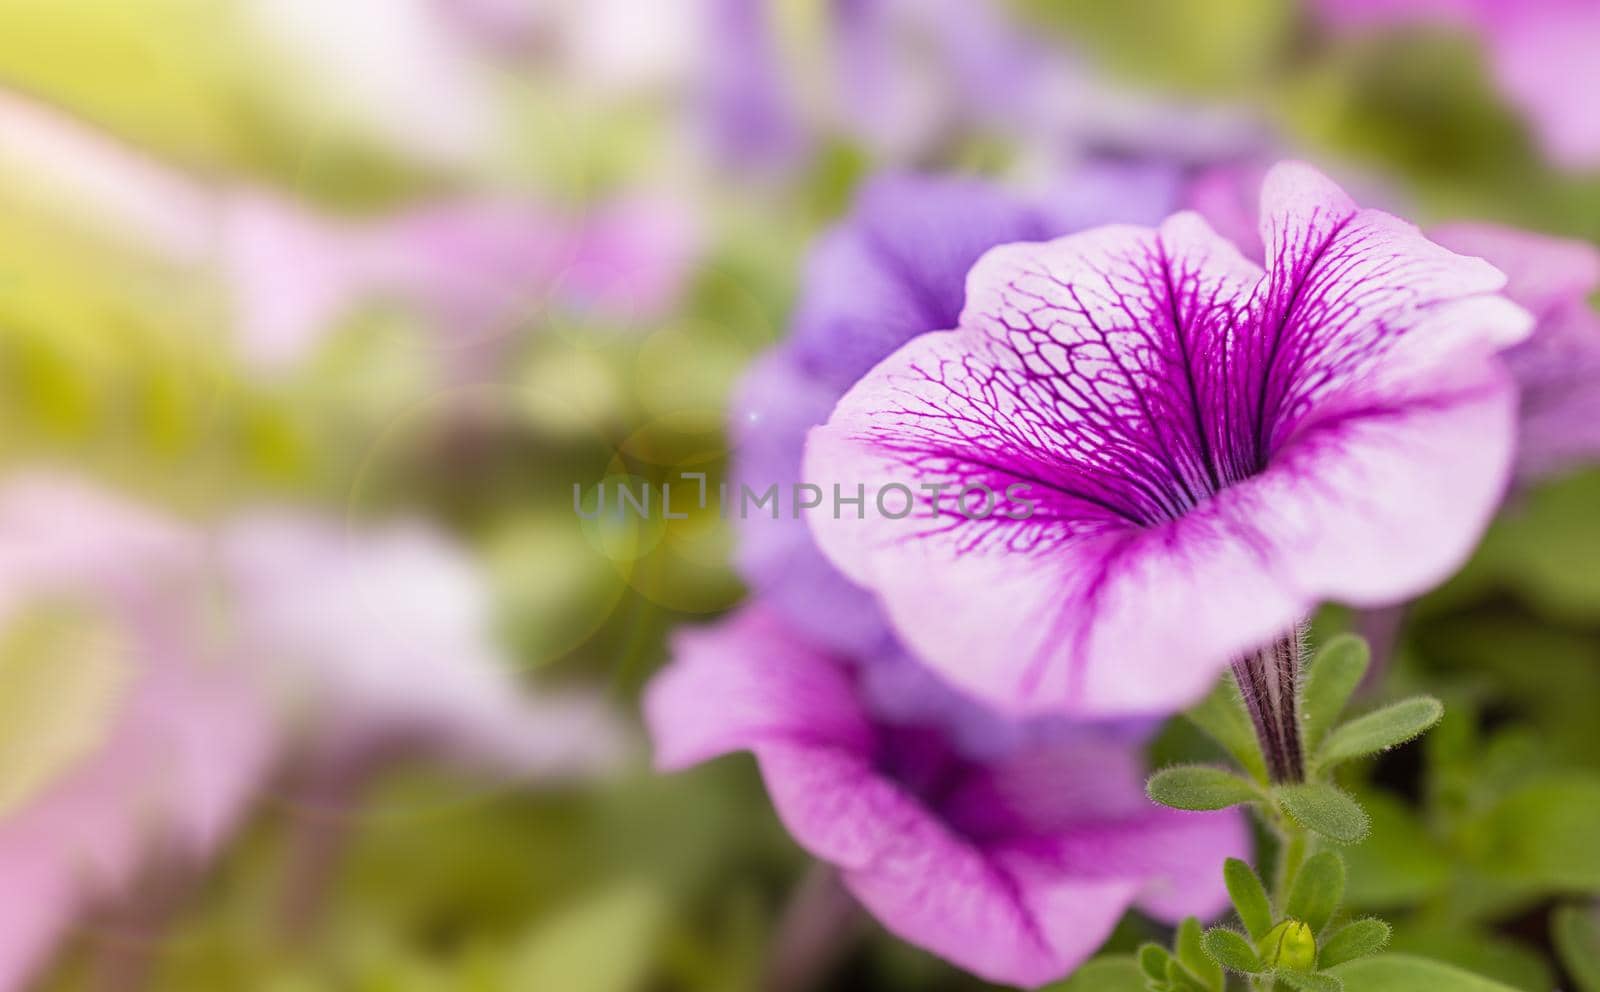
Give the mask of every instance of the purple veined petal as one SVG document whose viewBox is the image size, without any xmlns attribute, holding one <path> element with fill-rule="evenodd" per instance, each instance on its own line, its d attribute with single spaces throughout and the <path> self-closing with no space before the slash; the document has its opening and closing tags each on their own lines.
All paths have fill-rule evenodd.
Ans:
<svg viewBox="0 0 1600 992">
<path fill-rule="evenodd" d="M 844 663 L 797 638 L 780 618 L 759 602 L 717 626 L 680 635 L 672 662 L 646 690 L 646 713 L 662 767 L 676 768 L 739 748 L 753 750 L 780 818 L 803 848 L 840 869 L 846 887 L 893 933 L 990 980 L 1031 986 L 1059 978 L 1092 954 L 1131 905 L 1139 901 L 1165 916 L 1182 907 L 1209 914 L 1220 906 L 1218 878 L 1192 884 L 1193 867 L 1173 864 L 1178 856 L 1211 866 L 1248 846 L 1243 820 L 1236 814 L 1174 814 L 1154 808 L 1143 795 L 1136 744 L 1086 728 L 1053 741 L 1023 743 L 1006 758 L 987 764 L 960 757 L 942 730 L 868 720 Z"/>
<path fill-rule="evenodd" d="M 1486 224 L 1453 224 L 1432 229 L 1429 236 L 1455 251 L 1485 258 L 1508 274 L 1507 295 L 1535 314 L 1537 323 L 1532 337 L 1504 353 L 1504 360 L 1520 388 L 1516 477 L 1523 484 L 1600 459 L 1600 319 L 1587 300 L 1600 282 L 1600 251 L 1592 245 Z"/>
<path fill-rule="evenodd" d="M 1058 863 L 1013 857 L 994 858 L 957 835 L 899 787 L 877 776 L 865 756 L 846 751 L 773 743 L 756 751 L 763 775 L 785 825 L 805 848 L 841 868 L 847 889 L 895 935 L 927 949 L 988 980 L 1034 986 L 1062 977 L 1095 952 L 1141 890 L 1143 882 L 1135 878 L 1084 880 L 1062 873 Z"/>
<path fill-rule="evenodd" d="M 645 717 L 656 745 L 656 765 L 663 770 L 677 770 L 724 754 L 769 743 L 811 741 L 819 745 L 861 750 L 868 749 L 871 732 L 847 674 L 819 651 L 796 639 L 784 622 L 765 607 L 745 609 L 721 626 L 708 630 L 682 630 L 675 635 L 673 655 L 680 660 L 652 681 L 644 702 Z"/>
<path fill-rule="evenodd" d="M 1416 593 L 1463 560 L 1502 493 L 1511 443 L 1513 390 L 1492 353 L 1527 334 L 1528 314 L 1495 294 L 1504 277 L 1486 263 L 1448 253 L 1387 214 L 1359 210 L 1334 186 L 1305 166 L 1274 168 L 1263 190 L 1263 232 L 1272 262 L 1266 275 L 1192 215 L 1177 215 L 1159 229 L 1104 228 L 1041 245 L 1012 245 L 989 252 L 973 270 L 960 329 L 917 338 L 858 382 L 808 443 L 806 476 L 813 483 L 884 490 L 889 485 L 1024 486 L 1032 511 L 1011 503 L 976 521 L 953 511 L 904 517 L 813 514 L 809 518 L 824 552 L 851 578 L 875 590 L 905 642 L 951 679 L 1002 707 L 1131 715 L 1182 706 L 1202 692 L 1232 655 L 1261 644 L 1327 596 L 1374 606 Z"/>
</svg>

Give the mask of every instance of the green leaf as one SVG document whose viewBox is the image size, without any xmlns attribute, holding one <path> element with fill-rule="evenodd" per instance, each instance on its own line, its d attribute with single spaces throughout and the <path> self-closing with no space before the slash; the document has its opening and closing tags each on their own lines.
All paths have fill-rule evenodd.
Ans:
<svg viewBox="0 0 1600 992">
<path fill-rule="evenodd" d="M 1137 953 L 1137 960 L 1140 967 L 1146 976 L 1159 981 L 1165 979 L 1170 955 L 1164 947 L 1152 942 L 1147 942 L 1140 946 Z"/>
<path fill-rule="evenodd" d="M 1205 950 L 1202 941 L 1202 929 L 1196 917 L 1187 917 L 1181 921 L 1177 929 L 1174 948 L 1178 959 L 1186 970 L 1199 980 L 1207 988 L 1220 992 L 1224 987 L 1225 979 L 1222 969 Z"/>
<path fill-rule="evenodd" d="M 1281 972 L 1276 977 L 1279 983 L 1306 992 L 1341 992 L 1343 984 L 1340 979 L 1332 975 L 1311 973 Z"/>
<path fill-rule="evenodd" d="M 1301 700 L 1303 742 L 1307 751 L 1314 753 L 1321 740 L 1335 724 L 1367 670 L 1370 659 L 1369 647 L 1363 639 L 1353 634 L 1343 634 L 1328 641 L 1316 654 L 1309 665 Z"/>
<path fill-rule="evenodd" d="M 1263 799 L 1263 795 L 1253 784 L 1226 770 L 1205 765 L 1180 765 L 1161 770 L 1153 775 L 1147 783 L 1147 793 L 1154 802 L 1176 809 L 1198 811 L 1215 810 Z"/>
<path fill-rule="evenodd" d="M 1360 992 L 1474 992 L 1516 992 L 1510 987 L 1431 960 L 1398 954 L 1386 954 L 1357 960 L 1339 966 L 1326 973 L 1340 978 Z"/>
<path fill-rule="evenodd" d="M 1319 783 L 1305 783 L 1297 785 L 1281 786 L 1273 791 L 1278 804 L 1294 821 L 1306 828 L 1341 843 L 1356 843 L 1365 838 L 1369 830 L 1369 821 L 1366 814 L 1353 798 L 1333 786 Z"/>
<path fill-rule="evenodd" d="M 1230 970 L 1244 974 L 1254 974 L 1262 972 L 1264 968 L 1255 950 L 1243 936 L 1229 929 L 1219 927 L 1207 930 L 1202 937 L 1202 944 L 1207 954 L 1217 963 Z"/>
<path fill-rule="evenodd" d="M 1309 925 L 1314 933 L 1320 934 L 1325 928 L 1342 901 L 1345 882 L 1345 869 L 1341 857 L 1333 852 L 1322 852 L 1307 860 L 1300 869 L 1293 882 L 1286 909 L 1288 915 Z"/>
<path fill-rule="evenodd" d="M 1251 866 L 1239 859 L 1230 858 L 1225 861 L 1224 870 L 1225 883 L 1238 916 L 1252 940 L 1258 940 L 1273 926 L 1273 916 L 1269 900 L 1262 882 Z"/>
<path fill-rule="evenodd" d="M 1481 869 L 1491 877 L 1538 890 L 1562 892 L 1600 892 L 1600 845 L 1594 841 L 1600 834 L 1600 776 L 1577 771 L 1542 777 L 1509 794 L 1472 826 L 1484 853 Z"/>
<path fill-rule="evenodd" d="M 1236 684 L 1231 677 L 1221 680 L 1203 701 L 1185 713 L 1186 718 L 1219 744 L 1247 773 L 1258 781 L 1265 782 L 1267 777 L 1265 765 L 1251 722 L 1240 698 Z"/>
<path fill-rule="evenodd" d="M 1443 704 L 1433 697 L 1419 696 L 1392 704 L 1343 724 L 1330 733 L 1318 754 L 1318 761 L 1324 767 L 1330 767 L 1344 761 L 1384 751 L 1414 739 L 1436 724 L 1443 715 Z"/>
<path fill-rule="evenodd" d="M 1600 917 L 1594 909 L 1570 905 L 1557 908 L 1552 917 L 1552 937 L 1562 963 L 1575 982 L 1578 992 L 1600 992 Z"/>
<path fill-rule="evenodd" d="M 1087 963 L 1066 980 L 1048 986 L 1041 992 L 1145 992 L 1147 985 L 1146 977 L 1141 971 L 1141 967 L 1131 956 L 1117 955 L 1098 958 Z"/>
<path fill-rule="evenodd" d="M 1392 930 L 1387 923 L 1374 917 L 1356 920 L 1341 928 L 1330 936 L 1319 951 L 1318 960 L 1319 967 L 1326 969 L 1377 953 L 1387 944 Z"/>
</svg>

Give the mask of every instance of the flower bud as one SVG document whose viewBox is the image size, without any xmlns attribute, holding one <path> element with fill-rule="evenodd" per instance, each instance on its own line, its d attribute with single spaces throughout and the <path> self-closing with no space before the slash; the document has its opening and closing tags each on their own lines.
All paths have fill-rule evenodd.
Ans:
<svg viewBox="0 0 1600 992">
<path fill-rule="evenodd" d="M 1315 938 L 1311 929 L 1306 923 L 1290 919 L 1277 924 L 1259 940 L 1257 950 L 1264 964 L 1268 967 L 1300 972 L 1309 972 L 1315 969 L 1317 953 Z"/>
</svg>

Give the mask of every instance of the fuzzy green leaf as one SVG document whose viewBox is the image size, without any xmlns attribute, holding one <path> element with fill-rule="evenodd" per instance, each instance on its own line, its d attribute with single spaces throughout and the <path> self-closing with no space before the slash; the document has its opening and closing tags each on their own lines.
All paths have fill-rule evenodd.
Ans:
<svg viewBox="0 0 1600 992">
<path fill-rule="evenodd" d="M 1123 955 L 1112 955 L 1093 960 L 1085 964 L 1070 977 L 1062 982 L 1048 986 L 1045 992 L 1144 992 L 1149 987 L 1141 967 L 1130 957 Z M 1164 974 L 1156 977 L 1164 981 Z"/>
<path fill-rule="evenodd" d="M 1263 883 L 1250 865 L 1238 859 L 1228 858 L 1224 866 L 1225 883 L 1238 916 L 1252 940 L 1259 940 L 1273 925 L 1272 910 Z"/>
<path fill-rule="evenodd" d="M 1340 762 L 1384 751 L 1414 739 L 1436 724 L 1443 715 L 1443 704 L 1433 697 L 1419 696 L 1389 705 L 1343 724 L 1329 734 L 1318 755 L 1318 760 L 1323 767 L 1330 767 Z"/>
<path fill-rule="evenodd" d="M 1228 969 L 1243 974 L 1257 974 L 1264 970 L 1261 960 L 1249 941 L 1235 931 L 1219 927 L 1205 931 L 1201 941 L 1206 952 L 1215 962 Z"/>
<path fill-rule="evenodd" d="M 1325 974 L 1282 972 L 1276 976 L 1279 983 L 1304 992 L 1342 992 L 1343 982 L 1335 976 Z"/>
<path fill-rule="evenodd" d="M 1318 959 L 1319 967 L 1325 969 L 1377 953 L 1387 944 L 1392 930 L 1386 922 L 1373 918 L 1365 918 L 1354 921 L 1335 932 L 1326 940 L 1319 952 Z"/>
<path fill-rule="evenodd" d="M 1512 992 L 1510 987 L 1442 963 L 1401 954 L 1383 954 L 1346 963 L 1324 974 L 1336 975 L 1360 992 L 1475 992 Z"/>
<path fill-rule="evenodd" d="M 1558 907 L 1553 916 L 1551 928 L 1553 940 L 1562 963 L 1575 982 L 1578 992 L 1600 992 L 1600 917 L 1593 909 L 1576 906 Z"/>
<path fill-rule="evenodd" d="M 1325 928 L 1342 901 L 1345 882 L 1345 867 L 1339 855 L 1331 851 L 1317 854 L 1305 862 L 1294 879 L 1286 908 L 1287 915 L 1309 925 L 1314 933 L 1320 934 Z"/>
<path fill-rule="evenodd" d="M 1267 777 L 1264 760 L 1249 717 L 1240 698 L 1237 687 L 1231 677 L 1220 681 L 1210 694 L 1200 703 L 1186 712 L 1185 716 L 1202 731 L 1214 740 L 1250 775 L 1258 781 L 1265 782 Z"/>
<path fill-rule="evenodd" d="M 1147 977 L 1158 981 L 1165 980 L 1170 955 L 1164 947 L 1152 942 L 1147 942 L 1140 946 L 1137 953 L 1137 960 L 1140 968 Z"/>
<path fill-rule="evenodd" d="M 1205 765 L 1180 765 L 1161 770 L 1153 775 L 1147 783 L 1147 793 L 1154 802 L 1176 809 L 1196 811 L 1215 810 L 1260 800 L 1264 797 L 1253 784 L 1226 770 Z"/>
<path fill-rule="evenodd" d="M 1224 988 L 1225 980 L 1222 969 L 1205 950 L 1202 941 L 1202 931 L 1199 921 L 1194 917 L 1187 917 L 1181 921 L 1177 929 L 1174 946 L 1177 957 L 1185 969 L 1201 981 L 1205 987 L 1220 992 Z"/>
<path fill-rule="evenodd" d="M 1309 665 L 1301 700 L 1303 742 L 1307 751 L 1314 752 L 1321 740 L 1335 724 L 1367 670 L 1370 658 L 1368 644 L 1361 638 L 1352 634 L 1344 634 L 1330 640 L 1316 654 Z"/>
<path fill-rule="evenodd" d="M 1319 783 L 1306 783 L 1297 785 L 1281 786 L 1274 790 L 1274 795 L 1281 809 L 1302 826 L 1341 843 L 1357 843 L 1367 836 L 1370 825 L 1367 815 L 1351 796 L 1330 785 Z"/>
</svg>

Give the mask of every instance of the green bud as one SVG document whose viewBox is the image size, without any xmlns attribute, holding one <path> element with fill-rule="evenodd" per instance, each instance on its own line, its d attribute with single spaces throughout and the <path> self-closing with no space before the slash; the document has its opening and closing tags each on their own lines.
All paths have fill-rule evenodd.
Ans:
<svg viewBox="0 0 1600 992">
<path fill-rule="evenodd" d="M 1257 948 L 1260 957 L 1265 967 L 1300 972 L 1312 972 L 1316 966 L 1317 949 L 1314 935 L 1309 925 L 1298 920 L 1288 919 L 1274 926 L 1259 942 Z"/>
</svg>

